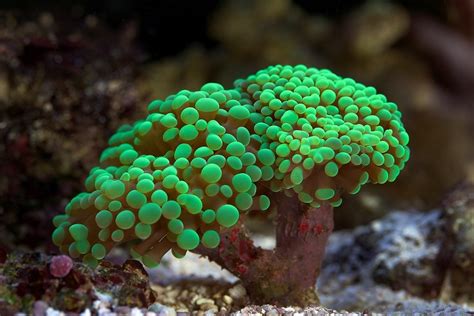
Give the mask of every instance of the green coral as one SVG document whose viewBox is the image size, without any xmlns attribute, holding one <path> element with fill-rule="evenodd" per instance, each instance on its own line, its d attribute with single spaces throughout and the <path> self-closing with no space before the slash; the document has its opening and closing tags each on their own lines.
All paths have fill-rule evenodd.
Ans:
<svg viewBox="0 0 474 316">
<path fill-rule="evenodd" d="M 268 67 L 247 78 L 235 81 L 234 88 L 227 90 L 217 83 L 208 83 L 198 91 L 183 90 L 163 100 L 155 100 L 148 105 L 148 117 L 131 125 L 124 125 L 109 139 L 109 147 L 103 151 L 100 160 L 101 165 L 92 169 L 85 183 L 86 191 L 73 198 L 66 207 L 66 214 L 54 218 L 53 242 L 74 257 L 82 256 L 87 263 L 94 265 L 116 244 L 132 240 L 143 240 L 132 249 L 133 256 L 141 259 L 146 265 L 156 265 L 164 253 L 170 250 L 179 257 L 201 245 L 212 248 L 219 246 L 219 229 L 235 226 L 241 214 L 253 210 L 268 210 L 272 203 L 266 194 L 270 191 L 298 196 L 300 201 L 316 208 L 327 202 L 335 207 L 341 204 L 341 192 L 356 194 L 365 183 L 382 183 L 394 181 L 409 159 L 408 135 L 403 126 L 397 106 L 373 88 L 339 76 L 326 69 L 309 68 L 303 65 L 291 66 L 276 65 Z"/>
</svg>

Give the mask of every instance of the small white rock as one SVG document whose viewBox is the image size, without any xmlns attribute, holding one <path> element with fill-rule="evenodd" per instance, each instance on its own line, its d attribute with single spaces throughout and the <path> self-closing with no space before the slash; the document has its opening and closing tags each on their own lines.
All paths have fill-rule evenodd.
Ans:
<svg viewBox="0 0 474 316">
<path fill-rule="evenodd" d="M 50 307 L 49 307 L 46 312 L 46 315 L 49 316 L 64 316 L 65 314 L 64 312 L 58 311 Z"/>
<path fill-rule="evenodd" d="M 86 308 L 85 311 L 80 314 L 80 316 L 91 316 L 91 312 L 89 308 Z"/>
</svg>

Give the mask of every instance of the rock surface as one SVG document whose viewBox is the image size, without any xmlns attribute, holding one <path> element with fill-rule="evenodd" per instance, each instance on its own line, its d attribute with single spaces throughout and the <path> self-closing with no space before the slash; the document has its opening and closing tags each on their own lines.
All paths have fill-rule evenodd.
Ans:
<svg viewBox="0 0 474 316">
<path fill-rule="evenodd" d="M 68 312 L 80 312 L 93 306 L 93 302 L 99 300 L 110 305 L 112 299 L 115 306 L 126 306 L 147 307 L 156 301 L 156 295 L 150 286 L 148 276 L 140 262 L 130 260 L 119 266 L 104 262 L 94 271 L 80 263 L 74 262 L 68 273 L 63 276 L 56 276 L 52 274 L 49 267 L 53 258 L 39 253 L 20 254 L 12 253 L 0 267 L 0 315 L 12 313 L 2 313 L 1 311 L 12 310 L 28 312 L 34 309 L 45 309 L 49 306 Z"/>
<path fill-rule="evenodd" d="M 339 311 L 368 311 L 382 313 L 394 312 L 451 313 L 463 314 L 469 312 L 474 312 L 473 307 L 462 306 L 463 302 L 456 303 L 444 303 L 438 300 L 443 288 L 443 281 L 447 266 L 445 257 L 439 254 L 451 253 L 446 248 L 446 236 L 445 232 L 447 221 L 442 210 L 437 209 L 429 212 L 395 212 L 369 225 L 359 227 L 353 230 L 336 232 L 331 236 L 323 269 L 318 284 L 320 298 L 323 306 Z M 168 272 L 167 283 L 183 279 L 182 272 L 195 272 L 200 278 L 211 275 L 215 278 L 233 281 L 233 277 L 226 271 L 219 272 L 218 267 L 201 258 L 185 258 L 178 260 L 169 257 L 166 265 L 150 272 L 152 276 L 164 275 L 164 271 Z M 242 308 L 241 313 L 272 314 L 283 311 L 274 307 L 251 306 Z M 256 236 L 256 242 L 270 249 L 274 243 L 274 239 L 264 236 Z M 185 274 L 184 279 L 190 278 L 189 274 Z M 314 308 L 314 313 L 323 311 Z"/>
<path fill-rule="evenodd" d="M 404 290 L 413 295 L 430 299 L 438 297 L 444 277 L 447 264 L 440 259 L 442 247 L 444 243 L 443 233 L 445 221 L 440 210 L 435 210 L 427 213 L 417 212 L 393 212 L 382 219 L 373 222 L 369 225 L 359 227 L 352 231 L 336 232 L 331 236 L 324 263 L 324 268 L 320 276 L 318 283 L 321 293 L 330 293 L 334 296 L 334 291 L 354 284 L 367 282 L 383 284 L 395 290 Z"/>
<path fill-rule="evenodd" d="M 133 24 L 128 24 L 117 30 L 112 30 L 95 16 L 73 17 L 66 13 L 60 14 L 45 13 L 39 14 L 2 11 L 0 17 L 0 141 L 0 217 L 0 244 L 14 247 L 21 245 L 33 249 L 50 245 L 51 218 L 65 206 L 64 199 L 80 191 L 82 187 L 82 178 L 95 163 L 110 134 L 124 122 L 128 122 L 145 107 L 134 84 L 141 55 L 135 43 L 135 30 Z"/>
<path fill-rule="evenodd" d="M 9 257 L 1 267 L 0 294 L 8 299 L 0 301 L 0 312 L 7 314 L 17 310 L 27 311 L 32 307 L 36 310 L 47 311 L 47 315 L 60 315 L 59 310 L 79 311 L 107 315 L 181 315 L 192 312 L 198 315 L 228 314 L 233 311 L 237 315 L 323 315 L 329 313 L 349 314 L 359 311 L 368 311 L 376 313 L 396 313 L 457 314 L 461 315 L 474 313 L 474 307 L 470 301 L 461 301 L 470 297 L 470 274 L 458 274 L 458 279 L 451 279 L 451 285 L 463 275 L 466 286 L 464 296 L 455 296 L 462 292 L 448 291 L 443 280 L 444 272 L 437 270 L 440 266 L 440 253 L 445 253 L 453 239 L 459 243 L 455 249 L 462 249 L 462 254 L 469 250 L 468 243 L 461 244 L 464 234 L 454 234 L 457 239 L 441 234 L 454 218 L 465 220 L 471 196 L 464 185 L 460 191 L 449 200 L 446 208 L 452 207 L 447 219 L 441 209 L 428 212 L 394 212 L 382 219 L 353 230 L 337 232 L 331 236 L 324 265 L 318 284 L 318 293 L 323 307 L 278 307 L 269 305 L 257 306 L 247 306 L 249 299 L 243 287 L 236 282 L 235 276 L 202 258 L 191 256 L 180 259 L 167 258 L 160 267 L 148 271 L 154 284 L 149 289 L 147 273 L 137 261 L 126 261 L 122 266 L 103 263 L 95 274 L 79 263 L 75 263 L 70 273 L 63 278 L 49 276 L 48 257 L 37 254 Z M 272 247 L 274 239 L 255 235 L 256 242 L 268 248 Z M 456 299 L 459 303 L 444 303 L 439 300 L 439 293 L 449 295 L 448 300 Z M 32 300 L 20 295 L 26 291 L 33 294 Z M 457 267 L 455 258 L 449 268 Z M 46 287 L 50 289 L 45 295 L 40 295 Z M 76 293 L 83 293 L 80 300 Z M 454 274 L 460 271 L 448 270 Z"/>
<path fill-rule="evenodd" d="M 448 226 L 447 229 L 449 238 L 448 243 L 452 249 L 452 259 L 449 266 L 441 297 L 446 300 L 454 300 L 461 303 L 474 305 L 474 183 L 464 182 L 457 187 L 448 197 L 445 201 L 444 205 L 447 215 Z"/>
</svg>

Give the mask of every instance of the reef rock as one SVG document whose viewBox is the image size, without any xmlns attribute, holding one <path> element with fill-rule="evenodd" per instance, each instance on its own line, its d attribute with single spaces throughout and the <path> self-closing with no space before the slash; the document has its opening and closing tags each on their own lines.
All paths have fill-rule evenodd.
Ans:
<svg viewBox="0 0 474 316">
<path fill-rule="evenodd" d="M 342 287 L 368 280 L 385 285 L 395 290 L 404 290 L 416 296 L 427 298 L 434 298 L 438 296 L 443 281 L 446 264 L 445 258 L 440 255 L 443 244 L 443 228 L 445 224 L 443 214 L 439 209 L 427 213 L 417 212 L 393 212 L 382 219 L 373 222 L 369 225 L 359 227 L 351 232 L 338 232 L 332 235 L 326 255 L 323 272 L 320 278 L 320 288 L 324 291 L 329 288 Z"/>
<path fill-rule="evenodd" d="M 444 206 L 447 216 L 448 243 L 452 249 L 452 255 L 450 265 L 447 272 L 445 281 L 441 295 L 443 299 L 456 301 L 460 303 L 474 305 L 474 183 L 463 182 L 445 200 Z"/>
<path fill-rule="evenodd" d="M 22 254 L 13 252 L 0 267 L 0 315 L 6 315 L 13 314 L 8 311 L 16 311 L 31 312 L 31 308 L 37 308 L 48 306 L 60 310 L 70 312 L 81 312 L 92 306 L 93 302 L 103 297 L 106 293 L 113 297 L 117 306 L 148 307 L 156 300 L 155 292 L 151 289 L 147 273 L 139 262 L 131 260 L 127 261 L 121 266 L 105 262 L 100 265 L 96 270 L 92 270 L 81 263 L 73 262 L 69 272 L 59 277 L 54 275 L 51 271 L 51 266 L 58 258 L 39 253 Z M 42 303 L 32 304 L 36 301 L 42 301 Z"/>
</svg>

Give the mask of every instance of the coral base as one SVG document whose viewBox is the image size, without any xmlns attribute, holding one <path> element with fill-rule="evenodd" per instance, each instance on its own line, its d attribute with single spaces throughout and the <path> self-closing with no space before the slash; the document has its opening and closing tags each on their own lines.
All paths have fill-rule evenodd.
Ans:
<svg viewBox="0 0 474 316">
<path fill-rule="evenodd" d="M 302 306 L 319 303 L 314 287 L 319 274 L 326 245 L 329 236 L 333 229 L 333 210 L 331 206 L 323 206 L 319 208 L 308 208 L 298 202 L 298 198 L 289 198 L 283 196 L 276 200 L 278 208 L 276 246 L 275 250 L 266 250 L 255 246 L 242 225 L 233 229 L 222 232 L 222 241 L 218 249 L 210 249 L 199 247 L 195 252 L 203 255 L 240 277 L 253 303 L 264 304 L 288 305 L 293 304 Z"/>
</svg>

